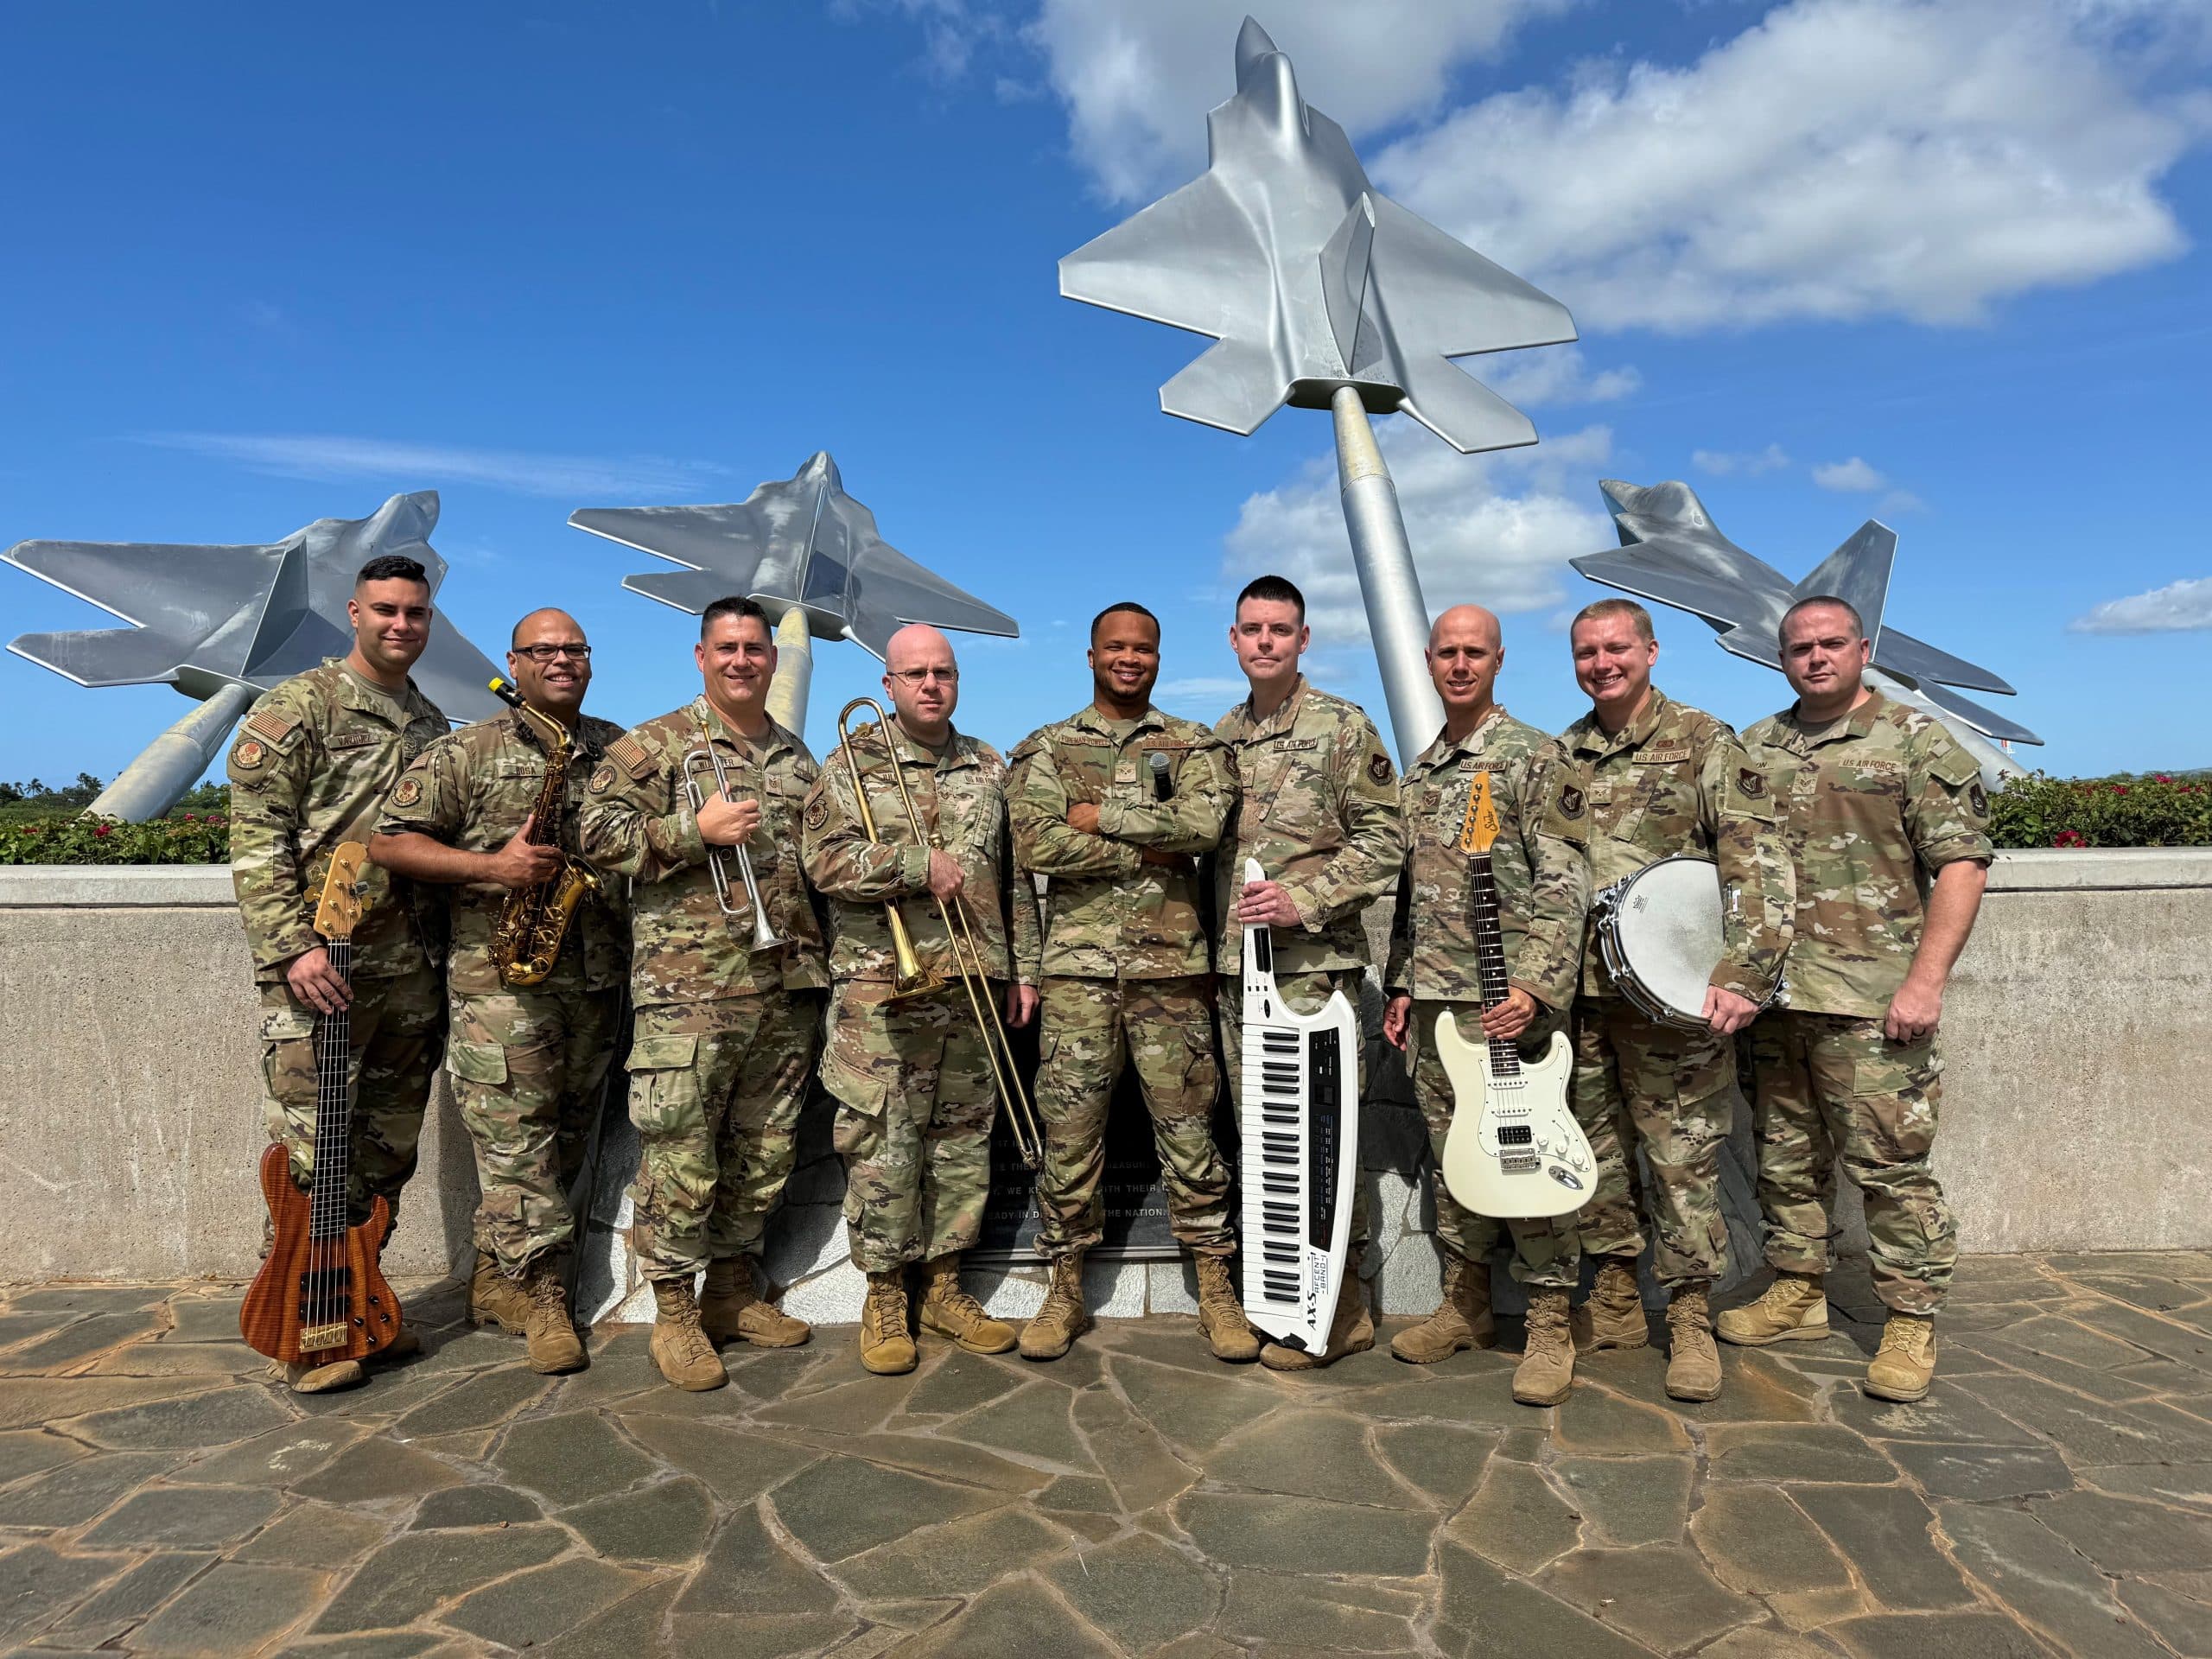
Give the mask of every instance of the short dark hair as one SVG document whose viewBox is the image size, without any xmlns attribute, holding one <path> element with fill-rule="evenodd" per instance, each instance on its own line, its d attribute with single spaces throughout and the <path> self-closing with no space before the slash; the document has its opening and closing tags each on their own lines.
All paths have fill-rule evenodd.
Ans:
<svg viewBox="0 0 2212 1659">
<path fill-rule="evenodd" d="M 761 621 L 764 631 L 772 637 L 773 628 L 763 607 L 753 598 L 731 595 L 713 601 L 702 613 L 700 637 L 703 641 L 716 620 L 727 617 L 749 618 Z"/>
<path fill-rule="evenodd" d="M 1301 625 L 1305 620 L 1306 610 L 1306 601 L 1300 590 L 1287 579 L 1277 575 L 1268 574 L 1254 578 L 1237 595 L 1232 615 L 1248 601 L 1290 603 L 1296 607 Z"/>
<path fill-rule="evenodd" d="M 1586 621 L 1596 621 L 1624 617 L 1632 623 L 1638 636 L 1647 644 L 1656 644 L 1656 635 L 1650 613 L 1646 607 L 1634 600 L 1620 597 L 1609 597 L 1596 601 L 1582 608 L 1574 617 L 1570 626 L 1570 638 L 1573 628 Z"/>
<path fill-rule="evenodd" d="M 357 573 L 355 588 L 370 582 L 393 580 L 403 580 L 429 587 L 426 569 L 419 561 L 404 555 L 391 554 L 372 558 L 362 566 Z"/>
<path fill-rule="evenodd" d="M 1156 615 L 1142 604 L 1134 601 L 1122 601 L 1109 605 L 1095 616 L 1090 625 L 1090 638 L 1094 644 L 1097 639 L 1101 627 L 1109 617 L 1119 613 L 1133 614 L 1143 617 L 1152 622 L 1156 638 L 1161 632 L 1160 621 Z"/>
<path fill-rule="evenodd" d="M 1815 607 L 1832 607 L 1841 611 L 1849 618 L 1855 638 L 1865 639 L 1866 633 L 1865 621 L 1857 609 L 1847 601 L 1834 595 L 1820 594 L 1808 597 L 1793 603 L 1784 613 L 1777 626 L 1777 643 L 1786 643 L 1788 626 L 1799 613 Z"/>
</svg>

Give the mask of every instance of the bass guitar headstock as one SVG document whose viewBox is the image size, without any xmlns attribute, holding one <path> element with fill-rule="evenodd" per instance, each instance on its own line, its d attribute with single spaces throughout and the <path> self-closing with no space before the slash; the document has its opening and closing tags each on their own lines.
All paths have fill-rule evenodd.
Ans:
<svg viewBox="0 0 2212 1659">
<path fill-rule="evenodd" d="M 1471 857 L 1489 854 L 1500 831 L 1500 821 L 1491 794 L 1491 773 L 1487 769 L 1478 773 L 1471 792 L 1459 840 L 1459 851 Z"/>
<path fill-rule="evenodd" d="M 323 882 L 313 925 L 315 932 L 328 941 L 350 938 L 367 906 L 362 874 L 368 857 L 365 845 L 349 841 L 335 847 Z"/>
</svg>

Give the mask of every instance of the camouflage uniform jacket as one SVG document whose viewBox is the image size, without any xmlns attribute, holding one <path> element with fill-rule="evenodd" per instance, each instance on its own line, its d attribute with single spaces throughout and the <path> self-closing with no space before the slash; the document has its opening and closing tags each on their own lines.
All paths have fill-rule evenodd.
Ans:
<svg viewBox="0 0 2212 1659">
<path fill-rule="evenodd" d="M 771 721 L 757 753 L 741 743 L 702 697 L 616 738 L 590 777 L 577 826 L 582 855 L 604 875 L 631 877 L 632 1001 L 639 1010 L 827 985 L 823 932 L 800 869 L 798 830 L 801 804 L 819 769 L 802 739 Z M 729 799 L 760 801 L 760 821 L 744 845 L 774 932 L 786 942 L 779 950 L 752 952 L 753 923 L 734 849 L 720 849 L 735 916 L 722 912 L 686 787 L 685 759 L 702 747 L 702 731 L 709 731 L 728 778 Z M 714 779 L 702 768 L 701 789 L 711 797 Z"/>
<path fill-rule="evenodd" d="M 1745 734 L 1745 748 L 1764 773 L 1781 814 L 1796 875 L 1795 935 L 1786 966 L 1791 1009 L 1879 1020 L 1903 982 L 1920 941 L 1924 912 L 1920 874 L 1962 859 L 1989 860 L 1988 805 L 1978 763 L 1937 720 L 1877 693 L 1834 724 L 1808 729 L 1791 708 L 1758 722 Z"/>
<path fill-rule="evenodd" d="M 450 728 L 443 715 L 410 682 L 397 697 L 374 690 L 334 658 L 278 685 L 256 701 L 230 749 L 226 770 L 232 787 L 231 842 L 233 880 L 257 984 L 282 980 L 284 964 L 321 943 L 311 926 L 320 895 L 315 889 L 331 849 L 347 840 L 367 842 L 386 796 L 407 764 Z M 442 954 L 442 927 L 426 930 L 411 884 L 372 865 L 364 870 L 367 908 L 353 936 L 353 974 L 363 978 L 397 976 Z M 397 702 L 405 720 L 393 723 L 386 702 Z"/>
<path fill-rule="evenodd" d="M 927 888 L 927 848 L 916 845 L 904 804 L 888 773 L 884 734 L 872 722 L 852 734 L 880 843 L 867 837 L 859 821 L 850 772 L 841 756 L 823 770 L 807 798 L 802 841 L 806 876 L 831 903 L 830 974 L 836 981 L 892 981 L 894 963 L 886 902 L 895 900 L 923 967 L 950 977 L 954 969 L 944 928 Z M 1007 763 L 988 744 L 954 730 L 940 757 L 895 728 L 897 762 L 930 842 L 955 857 L 965 880 L 960 897 L 984 957 L 988 976 L 1036 984 L 1042 948 L 1034 884 L 1014 872 L 1005 798 Z"/>
<path fill-rule="evenodd" d="M 1049 878 L 1042 970 L 1046 976 L 1103 979 L 1167 978 L 1205 974 L 1211 966 L 1201 912 L 1198 858 L 1218 842 L 1235 791 L 1225 750 L 1205 727 L 1148 709 L 1134 721 L 1111 721 L 1093 706 L 1033 734 L 1013 752 L 1007 795 L 1016 869 Z M 1099 807 L 1098 834 L 1077 832 L 1066 823 L 1071 804 L 1088 802 Z M 1170 798 L 1156 799 L 1149 760 L 1156 753 L 1169 760 Z M 1142 861 L 1146 849 L 1181 855 L 1173 867 Z"/>
<path fill-rule="evenodd" d="M 1583 850 L 1587 819 L 1567 819 L 1559 810 L 1558 791 L 1546 787 L 1561 757 L 1549 735 L 1513 718 L 1501 706 L 1465 738 L 1454 741 L 1441 734 L 1413 763 L 1401 785 L 1409 848 L 1401 878 L 1384 984 L 1388 991 L 1427 1001 L 1480 1001 L 1482 995 L 1471 893 L 1471 860 L 1459 848 L 1460 835 L 1481 773 L 1488 772 L 1500 830 L 1490 855 L 1509 986 L 1524 990 L 1549 1009 L 1562 1010 L 1572 1001 L 1581 958 L 1583 924 L 1588 900 L 1588 868 Z"/>
<path fill-rule="evenodd" d="M 508 842 L 533 812 L 545 779 L 549 759 L 537 727 L 519 712 L 509 709 L 439 738 L 415 759 L 384 804 L 378 834 L 420 833 L 468 853 L 493 853 Z M 573 981 L 580 969 L 584 988 L 595 990 L 622 984 L 629 969 L 626 880 L 609 875 L 574 913 L 549 983 Z M 493 995 L 507 989 L 490 954 L 493 930 L 511 892 L 497 883 L 479 882 L 445 887 L 452 936 L 447 963 L 448 989 L 465 995 Z M 611 721 L 582 716 L 568 764 L 561 823 L 552 828 L 552 842 L 572 854 L 578 849 L 575 818 L 585 798 L 586 782 L 621 728 Z M 420 883 L 425 899 L 438 889 Z"/>
<path fill-rule="evenodd" d="M 1361 915 L 1396 879 L 1404 855 L 1395 771 L 1374 726 L 1357 706 L 1313 688 L 1300 676 L 1283 704 L 1266 720 L 1255 719 L 1249 697 L 1217 722 L 1214 733 L 1229 746 L 1240 791 L 1232 827 L 1217 857 L 1217 970 L 1240 972 L 1243 930 L 1235 922 L 1234 900 L 1249 857 L 1294 899 L 1303 926 L 1274 930 L 1274 962 L 1276 976 L 1366 967 L 1370 957 Z"/>
<path fill-rule="evenodd" d="M 1772 994 L 1790 938 L 1794 901 L 1791 872 L 1770 792 L 1730 728 L 1705 712 L 1673 702 L 1654 688 L 1646 710 L 1618 734 L 1607 735 L 1592 713 L 1572 724 L 1559 741 L 1572 765 L 1558 771 L 1556 808 L 1571 822 L 1587 818 L 1592 894 L 1662 858 L 1680 855 L 1713 859 L 1730 899 L 1724 907 L 1724 955 L 1710 978 L 1713 985 L 1762 1003 Z M 1586 945 L 1581 984 L 1586 995 L 1611 990 L 1592 929 Z"/>
</svg>

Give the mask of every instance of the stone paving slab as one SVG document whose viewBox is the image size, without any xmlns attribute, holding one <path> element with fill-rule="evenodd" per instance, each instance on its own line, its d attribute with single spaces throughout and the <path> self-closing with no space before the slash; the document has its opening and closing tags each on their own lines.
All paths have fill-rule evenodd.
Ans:
<svg viewBox="0 0 2212 1659">
<path fill-rule="evenodd" d="M 913 1376 L 868 1377 L 844 1328 L 794 1351 L 731 1351 L 734 1387 L 694 1396 L 661 1384 L 633 1327 L 594 1332 L 592 1369 L 561 1380 L 530 1375 L 517 1340 L 465 1328 L 453 1285 L 402 1286 L 425 1348 L 349 1394 L 303 1400 L 274 1389 L 235 1335 L 235 1287 L 49 1286 L 0 1291 L 0 1652 L 382 1656 L 925 1656 L 1549 1655 L 1793 1659 L 2212 1656 L 2212 1256 L 2191 1254 L 1976 1258 L 1963 1264 L 1936 1391 L 1913 1407 L 1869 1401 L 1856 1388 L 1881 1318 L 1861 1263 L 1831 1279 L 1834 1337 L 1791 1350 L 1724 1351 L 1725 1395 L 1701 1407 L 1665 1402 L 1659 1351 L 1590 1356 L 1562 1407 L 1529 1411 L 1510 1400 L 1515 1321 L 1503 1347 L 1417 1370 L 1374 1351 L 1308 1376 L 1215 1365 L 1185 1317 L 1104 1322 L 1063 1363 L 969 1355 L 928 1338 Z"/>
</svg>

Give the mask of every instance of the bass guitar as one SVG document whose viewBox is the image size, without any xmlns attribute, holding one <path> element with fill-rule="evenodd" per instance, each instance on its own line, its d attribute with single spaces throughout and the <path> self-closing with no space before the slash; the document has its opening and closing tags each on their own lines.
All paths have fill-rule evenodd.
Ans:
<svg viewBox="0 0 2212 1659">
<path fill-rule="evenodd" d="M 294 1180 L 285 1146 L 270 1144 L 259 1162 L 259 1181 L 273 1224 L 273 1243 L 240 1307 L 240 1333 L 250 1348 L 281 1363 L 317 1365 L 363 1357 L 388 1345 L 401 1330 L 400 1302 L 380 1272 L 378 1255 L 391 1223 L 388 1202 L 375 1198 L 368 1217 L 358 1225 L 348 1225 L 348 1162 L 352 1106 L 349 1014 L 343 1009 L 318 1016 L 314 1039 L 318 1082 L 312 1184 L 304 1193 Z M 321 892 L 313 929 L 323 939 L 333 967 L 349 984 L 353 936 L 364 909 L 360 878 L 366 847 L 349 841 L 336 848 Z"/>
<path fill-rule="evenodd" d="M 1474 1213 L 1492 1217 L 1535 1218 L 1562 1215 L 1580 1208 L 1592 1192 L 1594 1158 L 1567 1102 L 1572 1048 L 1565 1034 L 1554 1032 L 1541 1059 L 1525 1062 L 1515 1040 L 1486 1039 L 1478 1027 L 1470 1043 L 1447 1010 L 1436 1020 L 1435 1039 L 1455 1103 L 1442 1160 L 1442 1176 L 1452 1197 Z M 1500 829 L 1488 771 L 1478 772 L 1462 826 L 1459 847 L 1470 859 L 1470 882 L 1482 1006 L 1486 1009 L 1504 1000 L 1509 989 L 1491 853 Z"/>
</svg>

